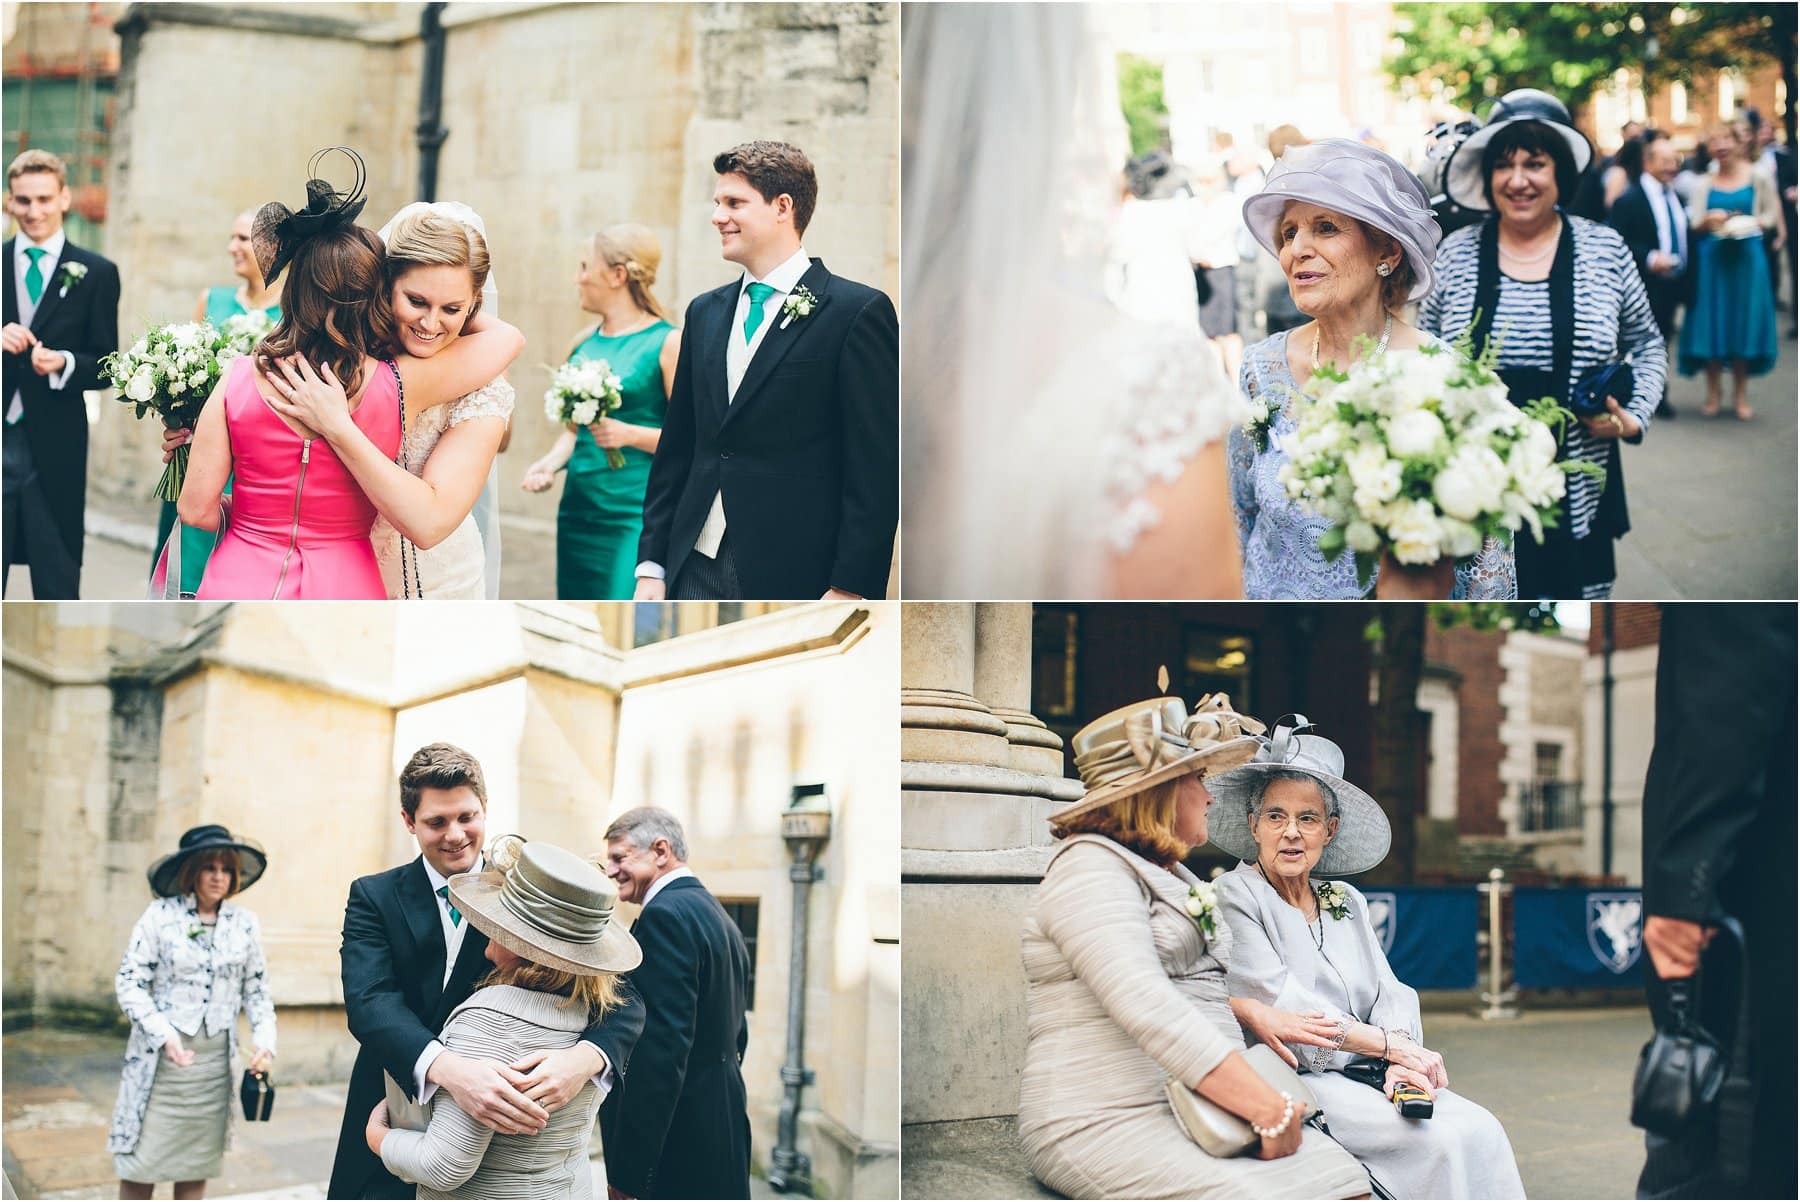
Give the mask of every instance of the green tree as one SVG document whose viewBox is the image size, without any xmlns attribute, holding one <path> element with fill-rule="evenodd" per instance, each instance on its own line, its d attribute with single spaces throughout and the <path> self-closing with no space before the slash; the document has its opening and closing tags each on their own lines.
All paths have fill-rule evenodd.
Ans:
<svg viewBox="0 0 1800 1202">
<path fill-rule="evenodd" d="M 1650 91 L 1672 81 L 1691 82 L 1696 75 L 1775 62 L 1781 65 L 1789 96 L 1795 96 L 1796 9 L 1792 3 L 1690 4 L 1598 4 L 1505 2 L 1501 3 L 1396 3 L 1398 49 L 1384 60 L 1383 69 L 1404 87 L 1442 86 L 1456 105 L 1473 110 L 1482 102 L 1520 87 L 1536 87 L 1555 94 L 1573 109 L 1581 105 L 1620 67 L 1638 71 Z M 1787 118 L 1792 139 L 1794 115 L 1790 104 Z"/>
<path fill-rule="evenodd" d="M 1163 69 L 1160 65 L 1130 53 L 1120 53 L 1118 57 L 1118 81 L 1121 106 L 1128 128 L 1132 155 L 1136 156 L 1157 148 L 1166 148 L 1169 115 L 1164 95 Z"/>
</svg>

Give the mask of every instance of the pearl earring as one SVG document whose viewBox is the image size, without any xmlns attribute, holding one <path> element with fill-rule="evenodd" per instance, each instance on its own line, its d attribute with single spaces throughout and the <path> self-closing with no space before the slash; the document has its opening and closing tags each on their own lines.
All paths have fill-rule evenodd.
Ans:
<svg viewBox="0 0 1800 1202">
<path fill-rule="evenodd" d="M 1386 262 L 1380 262 L 1377 267 L 1377 274 L 1384 278 L 1390 275 L 1393 269 L 1391 265 Z"/>
</svg>

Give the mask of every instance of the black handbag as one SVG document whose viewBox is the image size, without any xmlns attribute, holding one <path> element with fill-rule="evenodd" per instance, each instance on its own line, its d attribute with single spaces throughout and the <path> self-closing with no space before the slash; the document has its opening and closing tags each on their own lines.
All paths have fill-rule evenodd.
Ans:
<svg viewBox="0 0 1800 1202">
<path fill-rule="evenodd" d="M 248 1070 L 244 1072 L 240 1089 L 240 1099 L 246 1121 L 269 1121 L 275 1100 L 276 1088 L 270 1080 L 266 1069 L 259 1072 Z"/>
<path fill-rule="evenodd" d="M 1731 1060 L 1720 1040 L 1700 1024 L 1698 1011 L 1702 979 L 1699 971 L 1693 977 L 1666 980 L 1670 1025 L 1659 1028 L 1641 1051 L 1633 1080 L 1631 1122 L 1642 1129 L 1674 1140 L 1718 1105 Z M 1748 960 L 1741 927 L 1735 919 L 1727 918 L 1720 925 L 1738 945 L 1740 968 L 1747 972 Z M 1738 1029 L 1740 1045 L 1748 1030 L 1748 982 L 1740 982 Z"/>
<path fill-rule="evenodd" d="M 1635 378 L 1631 365 L 1623 363 L 1601 364 L 1585 372 L 1576 380 L 1570 391 L 1568 408 L 1579 418 L 1594 418 L 1608 413 L 1607 400 L 1609 396 L 1618 399 L 1623 406 L 1633 394 Z"/>
</svg>

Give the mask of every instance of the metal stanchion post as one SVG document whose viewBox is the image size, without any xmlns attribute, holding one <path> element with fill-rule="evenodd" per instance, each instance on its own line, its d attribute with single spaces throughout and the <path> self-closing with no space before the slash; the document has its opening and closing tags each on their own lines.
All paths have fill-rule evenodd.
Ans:
<svg viewBox="0 0 1800 1202">
<path fill-rule="evenodd" d="M 1517 991 L 1503 989 L 1503 973 L 1502 964 L 1503 942 L 1502 913 L 1504 896 L 1512 891 L 1512 886 L 1504 882 L 1504 871 L 1497 866 L 1489 870 L 1488 883 L 1477 886 L 1478 891 L 1486 893 L 1489 903 L 1488 948 L 1489 954 L 1489 988 L 1480 994 L 1484 1005 L 1477 1014 L 1485 1020 L 1518 1018 Z"/>
</svg>

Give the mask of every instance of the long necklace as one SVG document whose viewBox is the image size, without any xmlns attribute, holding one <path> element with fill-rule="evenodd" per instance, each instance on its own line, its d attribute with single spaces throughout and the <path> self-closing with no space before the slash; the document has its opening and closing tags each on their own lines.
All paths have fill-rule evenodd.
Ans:
<svg viewBox="0 0 1800 1202">
<path fill-rule="evenodd" d="M 1390 312 L 1385 319 L 1381 334 L 1373 353 L 1378 356 L 1386 350 L 1389 344 L 1393 323 L 1393 317 Z M 1319 327 L 1316 322 L 1312 347 L 1312 365 L 1314 374 L 1317 373 L 1320 363 L 1321 336 Z"/>
</svg>

